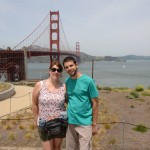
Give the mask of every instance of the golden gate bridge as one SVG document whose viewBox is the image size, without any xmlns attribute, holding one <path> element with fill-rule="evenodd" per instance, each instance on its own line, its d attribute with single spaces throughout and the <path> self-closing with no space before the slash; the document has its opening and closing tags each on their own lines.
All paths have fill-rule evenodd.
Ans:
<svg viewBox="0 0 150 150">
<path fill-rule="evenodd" d="M 79 42 L 76 42 L 76 47 L 75 51 L 71 50 L 67 40 L 61 20 L 60 16 L 59 11 L 50 11 L 50 12 L 39 25 L 38 27 L 19 43 L 11 49 L 3 50 L 0 51 L 0 80 L 3 76 L 7 81 L 14 82 L 17 78 L 17 81 L 24 80 L 26 80 L 26 58 L 29 58 L 39 56 L 50 56 L 50 63 L 55 60 L 60 61 L 60 57 L 63 55 L 71 55 L 75 57 L 79 63 L 80 59 L 80 47 Z"/>
</svg>

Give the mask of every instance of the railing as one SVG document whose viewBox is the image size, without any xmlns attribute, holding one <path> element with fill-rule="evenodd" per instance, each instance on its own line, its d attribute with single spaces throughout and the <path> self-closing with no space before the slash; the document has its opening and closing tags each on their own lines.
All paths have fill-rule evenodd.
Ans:
<svg viewBox="0 0 150 150">
<path fill-rule="evenodd" d="M 106 149 L 113 150 L 115 149 L 120 150 L 133 150 L 131 149 L 138 150 L 150 150 L 150 141 L 149 143 L 150 135 L 150 127 L 145 127 L 147 128 L 147 132 L 143 133 L 131 130 L 134 128 L 132 127 L 137 127 L 137 125 L 135 124 L 130 123 L 123 120 L 124 121 L 114 122 L 98 123 L 99 126 L 111 124 L 114 124 L 115 132 L 110 134 L 108 133 L 112 131 L 110 130 L 106 131 L 106 138 L 99 140 L 99 147 L 101 147 L 101 143 L 105 143 L 109 145 L 104 147 L 106 148 L 101 150 L 108 150 Z M 10 97 L 9 100 L 5 100 L 0 102 L 0 120 L 9 120 L 5 118 L 7 117 L 6 116 L 18 111 L 28 108 L 31 108 L 31 103 L 32 105 L 31 98 L 31 94 L 30 92 L 26 94 L 19 97 Z M 34 119 L 32 118 L 26 118 L 26 120 L 29 119 Z M 23 120 L 23 117 L 22 119 L 19 120 Z M 24 99 L 25 101 L 22 100 Z M 144 136 L 144 141 L 143 139 Z"/>
<path fill-rule="evenodd" d="M 106 138 L 100 138 L 99 146 L 101 147 L 101 142 L 102 144 L 105 143 L 105 148 L 103 149 L 102 147 L 102 150 L 137 150 L 150 150 L 150 144 L 149 140 L 150 136 L 150 127 L 145 127 L 147 130 L 148 131 L 144 133 L 136 131 L 135 131 L 132 129 L 140 125 L 127 122 L 124 119 L 123 121 L 115 122 L 98 123 L 99 126 L 106 125 L 114 125 L 116 126 L 112 127 L 112 131 L 111 129 L 106 130 L 106 134 L 105 132 L 103 136 Z M 101 150 L 101 148 L 99 149 Z"/>
<path fill-rule="evenodd" d="M 31 94 L 30 92 L 26 94 L 18 97 L 11 97 L 7 100 L 1 101 L 0 104 L 0 118 L 4 117 L 11 114 L 12 113 L 16 112 L 20 110 L 25 109 L 29 107 L 31 107 Z"/>
</svg>

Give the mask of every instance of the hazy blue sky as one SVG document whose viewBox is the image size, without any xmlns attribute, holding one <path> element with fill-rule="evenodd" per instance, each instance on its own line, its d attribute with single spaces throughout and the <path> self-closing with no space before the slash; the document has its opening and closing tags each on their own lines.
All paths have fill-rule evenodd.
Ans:
<svg viewBox="0 0 150 150">
<path fill-rule="evenodd" d="M 76 41 L 80 42 L 80 50 L 88 54 L 98 56 L 104 56 L 108 55 L 115 56 L 119 56 L 131 54 L 150 56 L 150 0 L 0 0 L 0 47 L 5 49 L 8 45 L 12 47 L 16 45 L 35 29 L 41 22 L 50 11 L 58 11 L 59 9 L 61 19 L 65 32 L 68 42 L 71 48 L 75 46 Z"/>
</svg>

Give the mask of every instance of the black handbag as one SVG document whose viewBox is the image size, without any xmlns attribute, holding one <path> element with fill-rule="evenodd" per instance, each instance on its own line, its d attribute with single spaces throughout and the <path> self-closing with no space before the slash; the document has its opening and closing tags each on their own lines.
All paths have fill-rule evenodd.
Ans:
<svg viewBox="0 0 150 150">
<path fill-rule="evenodd" d="M 49 133 L 50 134 L 54 134 L 52 135 L 56 134 L 60 134 L 61 133 L 62 119 L 61 118 L 58 118 L 50 120 L 47 122 L 46 121 L 45 128 Z"/>
<path fill-rule="evenodd" d="M 68 126 L 68 119 L 62 119 L 62 126 L 63 126 L 67 128 Z"/>
</svg>

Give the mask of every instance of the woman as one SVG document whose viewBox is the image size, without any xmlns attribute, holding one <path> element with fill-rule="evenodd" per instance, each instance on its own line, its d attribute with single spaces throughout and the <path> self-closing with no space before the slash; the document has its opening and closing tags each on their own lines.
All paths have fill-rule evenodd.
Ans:
<svg viewBox="0 0 150 150">
<path fill-rule="evenodd" d="M 66 131 L 63 127 L 60 134 L 51 134 L 46 130 L 43 131 L 40 126 L 41 119 L 42 120 L 48 123 L 48 121 L 56 118 L 60 118 L 63 113 L 65 109 L 64 102 L 65 104 L 65 85 L 60 82 L 59 80 L 61 76 L 61 72 L 63 71 L 63 67 L 62 66 L 59 62 L 55 61 L 53 62 L 52 62 L 49 69 L 49 73 L 50 75 L 48 79 L 41 81 L 37 82 L 33 90 L 32 99 L 32 109 L 34 116 L 35 123 L 38 127 L 39 134 L 42 141 L 42 143 L 44 150 L 60 150 L 62 141 L 66 134 Z"/>
</svg>

